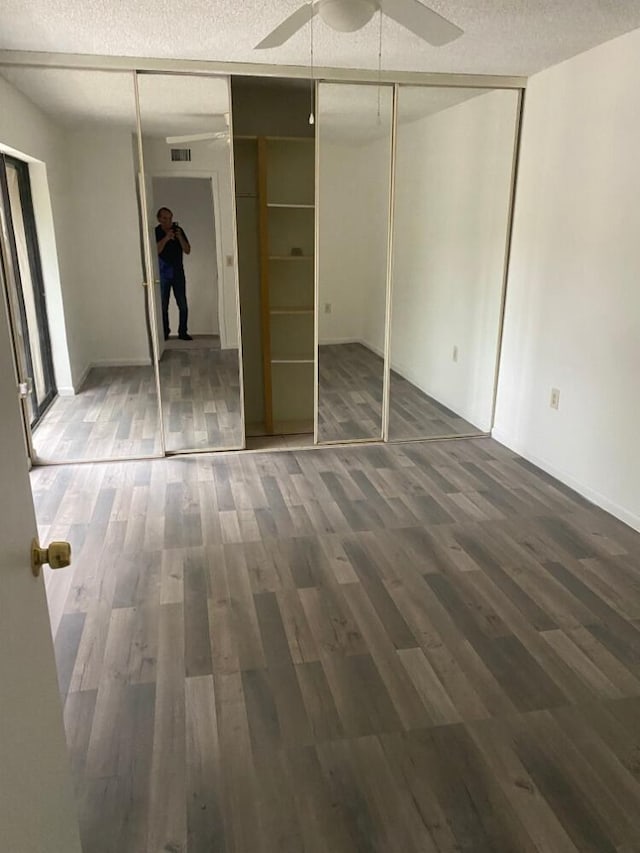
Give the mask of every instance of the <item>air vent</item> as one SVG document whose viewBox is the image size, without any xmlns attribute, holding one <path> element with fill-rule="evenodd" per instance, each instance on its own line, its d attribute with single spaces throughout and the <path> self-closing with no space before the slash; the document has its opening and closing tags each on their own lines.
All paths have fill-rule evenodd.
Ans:
<svg viewBox="0 0 640 853">
<path fill-rule="evenodd" d="M 191 162 L 191 149 L 175 149 L 171 148 L 171 158 L 172 162 Z"/>
</svg>

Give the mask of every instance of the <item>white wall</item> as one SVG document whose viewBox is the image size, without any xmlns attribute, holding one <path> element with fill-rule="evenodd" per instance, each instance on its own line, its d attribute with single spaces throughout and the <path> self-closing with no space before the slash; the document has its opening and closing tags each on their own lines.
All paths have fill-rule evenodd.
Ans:
<svg viewBox="0 0 640 853">
<path fill-rule="evenodd" d="M 496 422 L 493 436 L 640 530 L 640 445 L 638 441 L 638 374 L 640 366 L 640 117 L 636 94 L 640 86 L 640 33 L 640 29 L 532 77 L 527 89 Z M 559 411 L 549 408 L 551 387 L 560 389 Z"/>
<path fill-rule="evenodd" d="M 136 196 L 136 174 L 131 133 L 127 128 L 88 127 L 71 130 L 67 138 L 67 153 L 72 165 L 69 186 L 70 232 L 67 236 L 71 244 L 69 251 L 73 253 L 73 265 L 69 272 L 74 280 L 74 293 L 82 314 L 83 351 L 85 370 L 92 365 L 133 365 L 150 363 L 145 308 L 144 276 L 139 237 L 139 220 Z"/>
<path fill-rule="evenodd" d="M 218 308 L 218 280 L 212 188 L 211 179 L 195 178 L 154 178 L 152 182 L 154 203 L 151 213 L 152 220 L 160 206 L 169 207 L 174 214 L 174 218 L 183 227 L 193 251 L 183 259 L 187 284 L 187 293 L 189 312 L 189 332 L 193 335 L 219 335 Z M 175 333 L 178 327 L 178 310 L 172 295 L 170 307 L 171 326 Z"/>
<path fill-rule="evenodd" d="M 319 243 L 319 342 L 323 344 L 358 341 L 381 354 L 384 346 L 384 331 L 389 192 L 390 144 L 388 138 L 367 144 L 330 141 L 320 138 Z M 324 313 L 324 303 L 331 303 L 331 314 Z"/>
<path fill-rule="evenodd" d="M 238 331 L 235 260 L 235 225 L 233 209 L 233 188 L 229 145 L 222 142 L 212 144 L 205 142 L 188 144 L 192 154 L 192 162 L 171 162 L 169 147 L 164 140 L 146 137 L 144 141 L 144 159 L 145 171 L 148 176 L 187 176 L 196 172 L 199 176 L 217 174 L 220 204 L 220 214 L 216 232 L 223 260 L 222 283 L 218 282 L 220 290 L 219 306 L 221 310 L 219 314 L 221 346 L 235 349 L 238 345 Z M 155 229 L 155 210 L 149 210 L 150 228 Z M 151 238 L 153 248 L 153 232 Z"/>
<path fill-rule="evenodd" d="M 493 91 L 415 122 L 400 125 L 398 139 L 394 249 L 391 362 L 393 368 L 425 392 L 485 432 L 490 429 L 499 326 L 517 104 L 516 92 Z M 458 362 L 453 360 L 454 346 L 458 351 Z M 399 109 L 402 116 L 402 90 Z"/>
<path fill-rule="evenodd" d="M 0 144 L 30 159 L 30 173 L 38 230 L 57 387 L 62 394 L 77 390 L 92 364 L 149 364 L 136 194 L 131 130 L 91 126 L 68 129 L 57 126 L 19 92 L 0 77 Z"/>
<path fill-rule="evenodd" d="M 30 161 L 30 173 L 40 252 L 46 291 L 47 308 L 51 327 L 50 332 L 57 387 L 63 392 L 73 392 L 73 379 L 82 369 L 81 345 L 72 332 L 77 326 L 75 313 L 72 308 L 63 307 L 63 299 L 72 296 L 72 289 L 64 274 L 68 266 L 63 260 L 58 261 L 58 250 L 65 242 L 67 215 L 67 162 L 64 152 L 65 135 L 63 131 L 4 79 L 0 77 L 0 150 Z"/>
</svg>

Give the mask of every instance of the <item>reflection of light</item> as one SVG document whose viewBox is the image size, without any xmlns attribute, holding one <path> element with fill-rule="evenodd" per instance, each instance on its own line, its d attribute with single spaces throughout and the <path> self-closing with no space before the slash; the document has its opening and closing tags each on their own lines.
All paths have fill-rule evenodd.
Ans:
<svg viewBox="0 0 640 853">
<path fill-rule="evenodd" d="M 314 114 L 312 111 L 309 116 L 309 120 L 308 121 L 309 125 L 313 126 L 315 123 L 315 119 Z"/>
</svg>

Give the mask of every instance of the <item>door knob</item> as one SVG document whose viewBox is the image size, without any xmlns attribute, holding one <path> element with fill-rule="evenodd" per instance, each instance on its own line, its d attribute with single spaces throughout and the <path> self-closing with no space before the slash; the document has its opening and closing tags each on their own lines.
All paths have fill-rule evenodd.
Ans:
<svg viewBox="0 0 640 853">
<path fill-rule="evenodd" d="M 63 568 L 69 566 L 71 562 L 71 546 L 69 542 L 63 541 L 59 541 L 51 542 L 48 548 L 41 548 L 37 539 L 33 539 L 31 549 L 31 562 L 32 572 L 35 577 L 39 577 L 42 565 L 48 564 L 53 569 Z"/>
</svg>

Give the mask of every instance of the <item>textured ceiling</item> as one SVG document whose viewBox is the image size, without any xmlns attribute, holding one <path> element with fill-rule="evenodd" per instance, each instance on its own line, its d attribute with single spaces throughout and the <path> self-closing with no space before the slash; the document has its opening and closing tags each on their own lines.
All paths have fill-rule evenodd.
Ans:
<svg viewBox="0 0 640 853">
<path fill-rule="evenodd" d="M 257 52 L 252 47 L 301 4 L 298 0 L 141 0 L 134 2 L 107 0 L 0 0 L 0 49 L 23 50 L 303 65 L 309 62 L 309 29 L 308 25 L 281 48 Z M 458 73 L 529 75 L 640 26 L 640 0 L 430 0 L 430 6 L 465 30 L 463 37 L 441 48 L 433 48 L 386 18 L 383 27 L 383 65 L 386 69 Z M 319 20 L 314 24 L 315 58 L 318 65 L 359 68 L 376 68 L 378 48 L 378 23 L 377 16 L 359 32 L 348 34 L 336 33 Z"/>
</svg>

